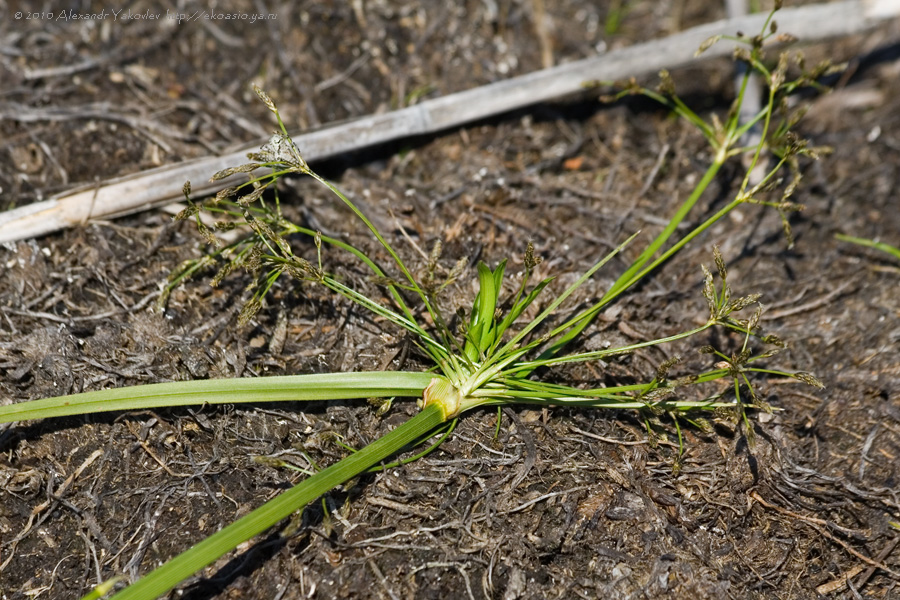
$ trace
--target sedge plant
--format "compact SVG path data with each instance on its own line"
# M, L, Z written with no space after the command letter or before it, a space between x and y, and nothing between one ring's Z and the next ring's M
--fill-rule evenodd
M116 600L157 598L244 542L274 526L319 497L405 450L446 435L461 415L482 407L521 404L639 410L649 422L655 415L671 415L680 439L679 419L702 425L702 412L725 411L748 424L748 408L768 408L754 395L751 378L775 374L821 386L812 375L767 368L763 363L785 344L760 332L758 295L733 296L724 259L714 250L718 286L712 271L704 268L703 292L709 311L703 325L662 338L594 351L572 351L578 338L598 314L732 210L744 204L772 205L781 214L799 207L788 200L796 184L778 188L780 173L810 150L789 131L795 118L781 111L784 96L812 78L807 74L788 82L786 58L769 70L762 49L775 30L768 25L763 34L753 39L741 57L769 81L768 101L751 122L741 123L738 118L743 90L725 120L705 121L676 97L666 75L661 92L630 86L624 93L642 93L657 99L696 125L711 143L714 159L692 193L676 210L665 228L644 248L604 294L582 309L572 309L573 294L612 259L637 242L633 234L553 298L544 298L553 287L553 278L534 279L539 260L530 244L525 248L523 276L505 287L507 263L476 265L479 290L467 310L448 320L437 299L443 290L467 271L464 260L442 269L439 246L430 256L424 276L416 276L390 242L348 196L310 168L288 134L274 101L261 89L256 92L277 119L280 129L257 153L249 154L250 163L214 174L214 181L238 173L247 173L247 182L224 190L203 204L191 201L189 183L184 190L188 206L178 218L195 219L212 252L175 270L167 291L211 264L223 264L214 278L216 285L239 268L253 273L255 286L238 319L247 323L263 306L267 295L282 275L323 287L371 311L390 326L408 332L432 368L407 372L358 372L164 383L16 403L0 407L0 423L107 411L136 410L197 404L416 397L421 411L389 433L307 478L114 594ZM569 363L597 361L696 336L715 327L740 336L739 349L728 354L705 345L701 351L712 356L709 369L681 377L669 378L672 362L663 363L654 375L642 383L588 388L549 382L540 377L548 368ZM282 176L303 174L320 182L361 221L378 243L386 265L347 242L295 224L284 217L277 201L266 194ZM674 237L726 161L749 150L739 145L743 133L755 125L763 131L750 168L735 198L680 237ZM342 281L324 267L330 251L348 252L388 292L389 302L374 298ZM731 390L710 395L681 396L681 389L720 379L732 379ZM217 230L245 227L247 234L224 244L201 219L201 211L218 215ZM775 156L763 180L751 187L749 173L761 160L765 149ZM315 243L315 258L303 258L293 241L305 235ZM96 598L115 589L116 581L108 581L91 594ZM756 305L750 318L738 318L737 313ZM764 198L773 190L782 195L776 202Z

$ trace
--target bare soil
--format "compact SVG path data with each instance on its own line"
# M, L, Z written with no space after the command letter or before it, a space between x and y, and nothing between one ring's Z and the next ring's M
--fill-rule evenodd
M815 373L828 387L821 391L779 378L756 381L761 396L779 411L753 416L754 439L724 418L711 433L685 427L685 454L679 462L675 427L660 422L660 444L650 445L639 415L614 411L504 409L496 440L496 412L469 413L439 451L402 468L362 478L355 485L306 510L299 531L286 539L275 532L235 551L171 594L172 598L731 598L900 598L900 533L888 523L900 520L900 270L887 256L835 241L836 232L900 243L896 190L900 183L899 30L895 23L865 36L805 47L810 60L850 61L831 95L806 97L812 109L798 131L834 153L803 165L804 181L795 198L808 208L791 219L797 246L788 250L777 213L748 205L718 224L598 321L586 344L631 342L674 333L705 319L700 264L712 264L712 246L721 246L736 293L762 292L765 327L790 343L769 365ZM292 124L308 127L396 107L541 68L540 22L556 64L662 35L723 16L709 2L631 2L620 27L609 33L610 9L584 0L547 3L544 20L534 17L538 2L423 2L295 3L236 0L231 13L276 13L276 20L166 22L164 5L91 3L83 13L116 10L161 13L163 20L73 21L7 18L27 3L7 2L0 25L0 200L3 208L24 205L70 187L217 151L267 135L275 124L249 88L255 82L269 91ZM0 429L0 599L77 598L114 573L137 577L275 495L300 476L254 464L253 456L277 455L302 463L302 451L326 465L346 452L327 440L332 431L359 447L415 412L413 402L397 402L386 417L355 403L201 407L20 423ZM235 324L248 279L237 275L213 290L204 275L176 290L162 315L153 308L171 268L204 250L195 229L159 210L0 247L0 402L6 403L95 389L173 380L418 367L416 354L400 333L318 288L285 282L249 326ZM515 272L528 239L563 285L638 228L647 240L691 189L710 159L703 137L659 108L638 100L604 106L588 95L317 166L362 206L418 269L424 263L400 234L398 221L424 249L442 237L448 265L461 256L494 264L508 256ZM670 355L690 357L680 372L706 364L695 350L706 342L733 349L739 340L710 336L555 375L571 384L644 380ZM377 253L369 238L323 190L304 179L287 182L281 197L290 216ZM697 110L725 114L732 96L730 64L675 72L678 87ZM700 215L718 209L738 185L737 165L725 171L701 202ZM336 252L326 256L330 269L375 294L378 290ZM626 265L619 260L582 291L584 300L601 291ZM467 275L444 299L451 307L471 300L475 279ZM188 0L180 13L206 8ZM55 17L65 3L47 2Z

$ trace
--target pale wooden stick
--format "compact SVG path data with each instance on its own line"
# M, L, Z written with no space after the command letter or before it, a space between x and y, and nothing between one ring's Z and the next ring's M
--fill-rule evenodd
M423 102L414 106L387 113L329 125L318 130L292 134L305 159L312 162L362 148L412 136L430 134L527 106L556 99L582 91L585 81L599 80L610 81L683 66L695 60L694 53L702 42L714 35L734 35L738 30L750 35L758 33L766 18L766 14L755 14L696 27L666 38L649 42ZM183 183L190 180L197 195L210 193L241 180L236 179L207 183L211 173L244 162L245 153L259 147L261 141L219 156L195 159L138 173L68 192L49 200L28 205L0 214L0 243L40 236L67 227L83 224L94 218L109 218L135 212L179 200ZM900 14L900 0L846 0L838 2L785 9L776 14L780 32L789 32L805 40L817 40L854 34L874 26L880 20ZM720 42L708 50L699 58L708 59L731 54L734 44Z

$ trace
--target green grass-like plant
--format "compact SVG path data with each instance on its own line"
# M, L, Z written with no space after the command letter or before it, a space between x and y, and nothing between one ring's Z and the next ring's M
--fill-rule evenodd
M843 234L835 234L835 238L841 241L855 244L864 247L872 248L887 253L900 261L900 248L885 243L870 239L851 236Z
M670 415L680 440L680 421L703 425L702 412L726 411L749 426L747 408L767 408L754 394L750 377L772 374L822 386L812 375L765 368L762 363L785 345L779 339L760 333L758 295L734 297L723 258L714 250L718 286L712 272L704 267L703 294L710 310L703 325L667 337L598 351L565 352L598 314L725 215L744 203L771 206L780 212L788 232L786 212L800 208L788 200L798 179L781 189L777 183L784 166L795 166L796 156L813 153L790 130L796 118L781 111L783 96L815 78L808 73L788 82L786 54L769 70L762 49L775 30L764 29L739 55L769 82L768 102L750 123L738 120L743 89L725 120L705 121L678 99L666 73L659 91L630 86L621 93L646 93L696 125L709 141L715 157L691 195L679 206L662 232L654 238L602 296L567 318L560 316L579 287L636 240L634 234L602 258L529 320L523 318L552 284L552 277L533 282L537 258L530 243L525 250L523 277L505 294L506 260L491 268L482 262L476 266L479 290L468 310L457 313L458 333L439 307L438 295L467 269L462 260L451 268L441 268L439 247L431 254L423 277L416 277L387 239L349 198L310 168L288 134L274 101L261 89L256 92L274 114L281 129L246 164L214 174L214 181L238 173L248 173L248 182L219 192L215 198L202 204L192 202L188 183L184 191L189 206L178 218L193 218L213 249L208 255L176 269L166 291L211 264L224 264L214 278L215 285L237 269L250 270L257 283L238 320L251 320L278 279L284 275L325 288L366 308L392 326L409 332L433 368L412 372L337 373L248 379L175 382L90 392L0 406L0 423L117 410L137 410L191 404L419 397L420 412L379 439L323 469L114 594L116 600L157 598L244 542L274 526L319 497L392 456L447 432L462 414L482 407L522 404L641 410L648 425L658 415ZM664 364L644 383L587 389L541 380L544 369L563 364L599 360L698 335L715 327L742 336L739 350L728 355L707 345L700 350L712 358L709 370L670 379L671 362ZM388 268L349 243L291 223L282 214L277 202L263 196L280 178L288 174L311 176L327 188L366 226L388 258ZM677 240L672 238L727 160L749 150L739 145L742 134L755 125L763 132L742 185L735 198ZM390 305L370 297L329 273L323 265L327 248L354 256L390 295ZM679 396L680 389L724 378L734 380L730 393L691 398ZM218 216L217 229L247 228L248 234L224 245L199 217L204 210ZM315 262L298 255L288 237L308 235L316 246ZM767 150L775 156L762 181L751 187L749 175ZM116 581L107 581L88 595L96 599L116 587ZM756 304L751 317L740 319L734 314ZM772 190L781 195L775 202L764 198Z

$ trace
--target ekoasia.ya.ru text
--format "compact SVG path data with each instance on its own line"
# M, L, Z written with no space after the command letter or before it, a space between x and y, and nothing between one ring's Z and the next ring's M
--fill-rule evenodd
M237 20L246 21L252 23L258 20L273 20L277 18L277 13L219 13L203 11L198 11L192 14L170 12L167 8L167 18L176 20L179 24L184 21L188 22L195 21L202 19L211 20Z

